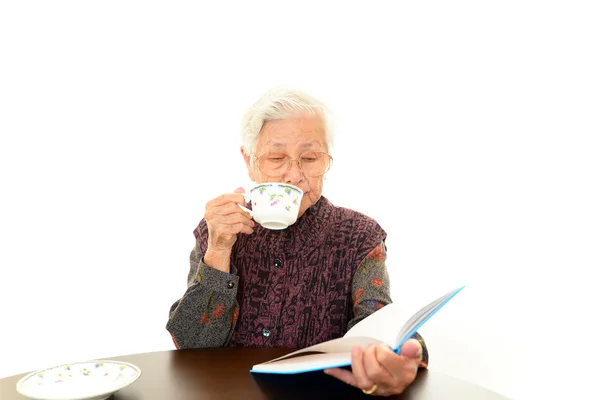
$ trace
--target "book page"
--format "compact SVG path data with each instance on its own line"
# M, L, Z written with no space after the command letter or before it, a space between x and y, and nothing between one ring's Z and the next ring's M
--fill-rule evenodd
M435 300L422 308L415 313L413 315L402 327L396 334L397 335L392 345L392 348L396 349L414 334L415 331L440 309L453 297L464 288L464 286L450 292L443 296Z
M347 366L351 365L351 352L344 352L342 353L327 353L313 354L281 360L276 362L271 362L255 365L250 372L261 373L277 373L281 374L292 373L300 373L321 370L327 368L333 368Z
M321 343L299 350L263 363L264 364L277 362L281 360L290 358L305 353L321 352L322 353L340 353L344 352L350 354L353 345L360 345L364 348L371 344L378 344L382 341L367 337L352 337L348 338L344 337L340 338ZM297 357L300 359L305 357Z
M418 329L453 297L464 288L464 286L450 292L428 304L416 312L404 323L400 306L395 303L388 304L362 320L346 333L343 337L314 345L254 366L251 372L274 373L299 373L351 365L351 350L353 345L360 345L364 348L371 344L387 343L396 353L402 344Z
M400 332L405 321L402 317L402 313L399 304L394 303L390 303L365 318L348 330L344 337L370 337L385 343L393 347L399 332Z

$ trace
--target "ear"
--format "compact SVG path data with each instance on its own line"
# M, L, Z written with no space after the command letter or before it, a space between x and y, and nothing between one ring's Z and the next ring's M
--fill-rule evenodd
M242 145L240 149L241 154L245 162L247 169L249 178L254 182L256 181L253 168L252 169L251 163L251 159L250 155L246 154Z

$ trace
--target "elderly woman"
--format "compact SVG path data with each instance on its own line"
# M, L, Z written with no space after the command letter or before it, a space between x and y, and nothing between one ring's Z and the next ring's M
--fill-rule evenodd
M256 223L239 205L247 206L241 189L220 195L207 203L204 217L194 231L196 244L191 253L187 292L171 306L167 327L178 349L233 346L301 348L343 336L356 323L391 301L386 261L386 233L374 219L356 211L336 206L322 195L324 177L332 165L331 148L331 133L327 126L326 109L322 103L302 92L276 88L267 93L252 106L243 119L243 145L240 150L250 177L255 182L284 182L301 188L304 192L297 221L285 230L269 230ZM415 378L418 367L427 367L427 350L420 336L416 335L404 344L399 355L384 346L354 347L352 353L352 370L332 369L325 372L372 395L400 394Z

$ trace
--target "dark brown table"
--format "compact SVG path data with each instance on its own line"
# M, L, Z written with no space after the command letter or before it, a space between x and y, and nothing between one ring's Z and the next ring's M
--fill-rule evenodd
M359 390L326 375L322 371L291 375L250 374L249 370L254 365L288 353L290 349L221 348L215 349L178 350L147 353L105 358L129 362L139 366L143 373L136 382L114 394L110 400L142 400L259 399L355 399L379 398L364 394ZM422 370L415 381L404 394L387 399L420 400L448 399L473 400L508 400L501 395L465 381L453 378L432 370ZM16 383L24 374L0 379L0 400L22 400L26 398L16 392Z

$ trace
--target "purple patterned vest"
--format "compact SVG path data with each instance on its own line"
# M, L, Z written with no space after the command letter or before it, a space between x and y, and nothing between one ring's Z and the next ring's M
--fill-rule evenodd
M301 348L343 336L352 317L352 305L351 282L358 265L376 245L386 238L386 233L375 220L356 211L335 206L323 196L294 224L284 230L268 230L257 224L252 235L239 234L233 249L231 263L240 277L237 298L240 307L238 320L228 346L277 347ZM201 250L206 251L204 242Z

